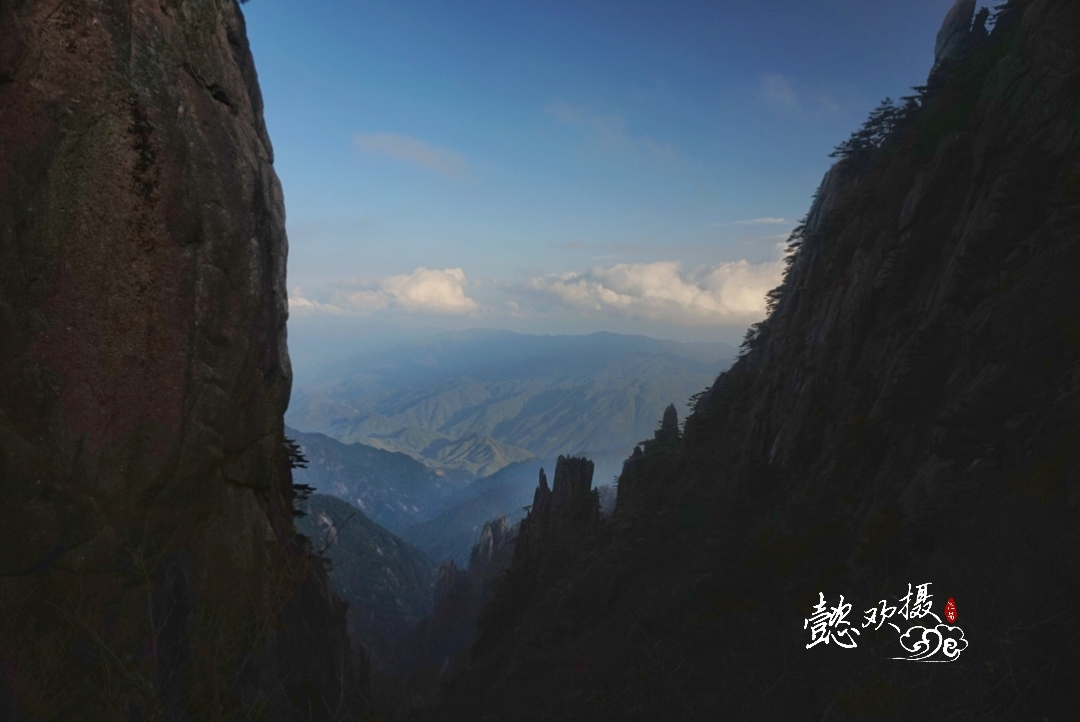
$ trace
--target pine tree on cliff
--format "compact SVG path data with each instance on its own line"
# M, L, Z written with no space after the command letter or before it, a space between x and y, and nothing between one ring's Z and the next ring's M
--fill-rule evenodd
M283 441L291 469L307 468L308 460L303 454L300 445L294 440L284 436ZM292 487L294 508L292 512L294 516L301 517L307 515L300 507L306 502L315 488L306 484L293 483Z
M903 98L904 104L898 105L890 98L885 98L871 113L860 129L856 131L846 140L835 148L829 157L844 159L848 158L864 162L869 160L875 152L882 148L891 140L898 137L899 133L911 122L921 106L921 91L919 96L907 96Z

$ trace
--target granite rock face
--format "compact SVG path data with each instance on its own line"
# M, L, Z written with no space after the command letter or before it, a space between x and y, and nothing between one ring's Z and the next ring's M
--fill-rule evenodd
M344 609L296 540L290 510L291 471L282 446L283 415L292 384L286 341L284 206L242 14L235 0L25 1L0 3L0 498L0 667L10 714L31 719L71 718L71 711L138 717L159 708L169 720L263 709L275 720L337 708L345 702L342 681L352 675L344 637Z
M491 592L491 600L482 610L477 624L478 636L470 654L473 660L483 657L491 649L506 639L516 618L528 607L544 606L564 566L585 557L593 547L596 532L604 522L600 514L599 494L592 488L593 462L587 458L560 456L557 461L552 489L548 489L546 476L541 469L533 504L520 524L509 567L496 579Z
M593 462L587 458L560 456L557 461L553 485L549 492L545 472L541 469L533 504L527 516L522 520L514 555L515 565L528 564L528 559L544 553L555 547L565 547L572 544L574 538L591 529L599 518L599 496L592 488Z
M975 11L976 4L975 0L957 0L945 17L936 37L934 53L935 65L939 65L951 57L963 43L970 31Z
M477 639L477 619L490 598L496 577L509 567L514 553L518 529L501 516L485 523L477 543L473 548L468 569L458 569L453 560L444 561L440 567L435 593L435 605L432 614L417 625L397 673L402 676L412 676L412 686L417 689L429 688L437 675L446 673L455 665L460 655L468 650Z

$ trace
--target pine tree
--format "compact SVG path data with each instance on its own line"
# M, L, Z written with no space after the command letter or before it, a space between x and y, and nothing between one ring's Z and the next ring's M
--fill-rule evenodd
M915 86L916 95L901 97L902 105L898 105L888 96L872 111L863 125L846 140L835 148L829 157L845 159L867 160L899 136L910 124L923 106L927 89L926 86Z
M309 498L316 489L308 484L294 483L292 485L292 499L293 505L292 514L298 518L307 514L300 508ZM284 436L283 441L291 469L307 468L309 461L303 454L300 445L294 440Z

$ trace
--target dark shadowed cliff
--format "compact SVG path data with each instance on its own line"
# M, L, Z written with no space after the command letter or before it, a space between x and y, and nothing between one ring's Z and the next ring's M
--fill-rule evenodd
M0 719L329 719L355 702L350 690L364 660L350 661L343 605L294 533L289 462L282 445L283 416L292 384L286 342L284 207L242 15L234 0L135 0L128 2L8 0L0 6Z
M408 716L409 712L429 706L436 695L440 677L450 672L457 659L473 645L477 637L477 621L490 598L495 580L508 568L515 553L518 525L511 526L503 515L485 523L476 544L472 548L467 568L459 569L453 559L446 560L439 567L432 614L418 624L409 636L403 639L401 660L393 673L400 679L401 699L396 700L396 711L399 716Z
M597 521L585 510L555 538L573 543L533 544L531 522L481 621L479 643L446 685L435 719L538 720L1033 720L1070 718L1075 711L1080 632L1076 601L1080 586L1080 283L1080 4L1063 0L1015 0L1000 15L990 34L971 0L958 0L938 36L936 67L925 88L902 106L884 105L842 149L791 244L791 264L766 321L750 330L743 357L699 400L682 436L658 438L625 463L614 519ZM938 618L952 597L967 646L953 662L926 665L906 659L896 631L863 625L866 611L883 599L898 607L906 590L927 583ZM846 598L855 647L812 643L807 625L821 594L833 607ZM532 515L552 497L542 484Z

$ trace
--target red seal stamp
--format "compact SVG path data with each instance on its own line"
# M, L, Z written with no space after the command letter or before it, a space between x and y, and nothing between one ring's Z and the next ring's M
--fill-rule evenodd
M950 597L945 606L944 613L947 620L950 624L956 623L957 615L957 610L955 600Z

